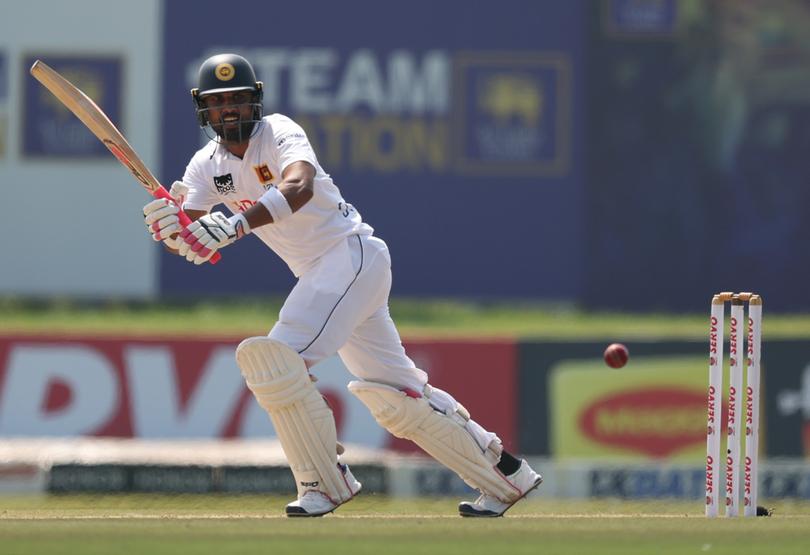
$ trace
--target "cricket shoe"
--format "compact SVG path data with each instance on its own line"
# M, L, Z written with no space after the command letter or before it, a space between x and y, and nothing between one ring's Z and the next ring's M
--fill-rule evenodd
M350 500L361 490L362 486L360 482L355 478L346 464L337 463L344 476L347 485L351 491L352 497L342 502L337 502L321 491L315 490L308 490L301 497L287 505L285 510L287 517L318 517L332 512L340 505Z
M520 494L508 503L488 494L482 493L475 502L463 502L459 504L459 514L463 517L501 517L513 505L542 483L542 476L534 471L525 460L522 460L520 466L516 472L504 478L511 483Z

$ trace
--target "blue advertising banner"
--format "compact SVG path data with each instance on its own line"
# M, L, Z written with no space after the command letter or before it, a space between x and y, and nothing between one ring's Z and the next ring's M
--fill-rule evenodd
M22 154L27 157L109 158L108 150L60 101L28 74L28 68L40 58L74 84L98 104L116 126L125 133L121 126L120 117L122 113L121 98L122 62L119 58L89 56L71 56L40 54L26 57L22 66L26 74L24 80L24 121Z
M589 41L587 155L588 180L584 302L587 307L626 310L708 311L711 296L718 291L756 291L764 297L766 310L797 311L810 308L806 287L810 277L810 259L806 255L810 226L806 208L810 205L808 145L810 141L810 45L806 40L810 7L775 3L728 2L689 12L680 1L681 17L674 39L611 37L598 28ZM623 4L665 7L667 2L623 2L599 3L604 12Z
M521 297L574 300L581 294L583 245L582 119L584 3L580 1L503 0L497 7L460 2L383 3L370 0L269 5L258 0L240 2L238 25L216 25L216 32L208 32L222 5L211 0L200 0L191 11L178 2L164 3L163 138L161 177L166 184L178 179L202 140L189 94L201 62L213 53L233 51L250 59L265 87L265 113L281 112L295 119L306 131L326 171L330 173L344 195L392 248L395 294L488 298ZM255 239L228 248L218 266L194 267L166 253L161 258L160 292L172 295L285 293L293 280L286 268Z

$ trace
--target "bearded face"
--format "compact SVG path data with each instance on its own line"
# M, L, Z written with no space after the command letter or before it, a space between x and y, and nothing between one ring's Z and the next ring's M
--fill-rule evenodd
M261 105L257 102L254 91L246 90L206 95L200 98L200 102L203 106L200 111L218 138L219 142L227 144L240 144L246 142L251 136L253 130L261 117Z
M251 118L243 119L240 114L235 120L223 117L219 123L211 123L211 127L223 143L230 144L240 144L250 138L254 127L257 121Z

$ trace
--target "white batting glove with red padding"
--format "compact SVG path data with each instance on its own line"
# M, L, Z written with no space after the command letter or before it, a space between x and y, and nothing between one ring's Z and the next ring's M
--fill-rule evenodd
M165 199L156 199L147 204L143 209L145 225L155 241L162 241L168 247L174 250L179 248L180 242L176 235L181 230L181 226L178 218L179 208L182 204L188 192L188 186L176 180L169 191L175 203Z
M188 261L198 265L202 264L210 259L216 251L232 243L250 232L250 227L242 214L238 214L229 218L220 212L214 212L202 217L180 232L179 238L182 242L179 247L179 254L185 257Z
M170 196L173 198L178 207L182 207L185 201L189 190L189 186L180 181L175 181L172 185L169 191Z
M179 246L179 241L176 234L182 229L178 217L179 210L178 206L166 199L155 199L143 207L145 225L155 241L162 241L167 246L172 249L177 250Z

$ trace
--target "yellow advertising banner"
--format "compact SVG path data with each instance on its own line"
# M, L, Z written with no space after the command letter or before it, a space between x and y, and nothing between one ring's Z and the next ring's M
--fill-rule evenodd
M698 463L705 458L707 415L707 363L705 357L649 357L633 359L630 365L621 369L607 368L602 361L561 363L552 370L551 377L552 453L559 458L601 458L664 459Z

